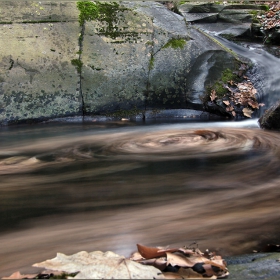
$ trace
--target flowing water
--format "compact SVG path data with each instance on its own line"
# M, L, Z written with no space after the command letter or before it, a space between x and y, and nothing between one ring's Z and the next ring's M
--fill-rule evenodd
M152 246L184 246L196 241L201 249L216 250L224 256L238 254L258 249L260 244L267 242L279 244L280 211L280 136L278 132L264 131L259 128L256 120L233 122L167 122L155 123L123 122L47 123L38 125L5 127L0 129L0 213L0 278L19 270L23 273L39 271L31 264L55 257L57 252L71 254L81 251L109 250L127 256L136 249L136 243Z

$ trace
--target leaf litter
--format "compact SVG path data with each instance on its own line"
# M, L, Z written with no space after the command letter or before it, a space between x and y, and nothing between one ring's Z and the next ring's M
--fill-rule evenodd
M98 251L90 252L82 251L72 255L66 255L58 252L55 258L34 264L33 267L45 268L41 273L35 274L27 274L23 275L18 272L14 273L10 276L1 279L47 279L51 278L84 279L161 279L209 279L226 278L229 274L226 264L222 257L210 252L207 250L203 253L197 248L192 248L184 247L180 248L156 247L148 247L137 243L138 251L134 252L128 259L110 251L104 252Z

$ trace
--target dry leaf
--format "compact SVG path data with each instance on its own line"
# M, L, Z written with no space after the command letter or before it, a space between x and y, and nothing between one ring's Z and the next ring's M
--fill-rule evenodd
M211 90L210 98L212 102L217 98L216 91L215 90Z
M143 258L139 252L137 252L139 251L135 252L131 255L130 260L137 261L143 260Z
M128 259L109 251L104 253L100 251L90 252L83 251L72 255L65 255L58 252L56 257L50 260L47 260L41 263L34 264L35 267L45 267L46 269L61 270L69 273L80 272L73 279L108 279L112 278L119 279L163 279L164 277L161 272L161 271L152 266L146 266Z
M191 249L179 248L178 251L183 253L187 255L191 255L196 253L198 249L195 250L195 251ZM202 256L204 254L199 251L199 252Z
M158 257L162 257L166 255L165 253L168 252L175 252L179 250L177 248L169 249L161 249L153 247L149 247L138 244L137 243L137 247L139 252L142 256L143 257L147 259L150 259Z
M248 108L245 108L241 111L243 111L244 116L251 118L251 114L254 112Z
M167 279L184 279L180 274L173 272L163 272L163 274L166 280Z
M230 102L227 100L223 101L224 104L228 106L229 104L230 106Z
M248 104L253 108L255 108L259 109L259 105L258 102L250 100L249 99Z
M236 112L234 111L231 112L233 116L234 118L236 116Z
M191 266L195 265L195 261L194 263L190 258L186 257L182 257L182 256L166 252L167 260L167 265L175 266L186 267L193 267Z
M178 274L184 279L203 279L204 277L200 274L196 272L191 268L181 268L178 270ZM218 278L216 277L214 278L212 279L214 279Z
M251 91L252 94L256 94L257 93L257 89L253 88Z
M146 265L151 265L162 271L166 269L167 263L166 258L155 258L151 259L144 259L140 261L141 264Z
M8 277L4 277L1 279L33 279L39 275L38 273L36 274L23 274L23 275L18 271L14 273Z

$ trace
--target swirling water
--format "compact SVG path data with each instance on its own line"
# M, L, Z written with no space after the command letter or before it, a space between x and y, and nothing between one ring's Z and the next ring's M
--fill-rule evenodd
M262 242L277 242L279 230L280 166L279 153L280 133L262 131L255 120L239 122L191 123L167 123L142 125L135 123L123 123L46 124L31 126L1 128L0 171L1 182L0 191L1 222L0 227L0 276L9 276L13 271L29 272L39 270L30 266L34 263L54 257L57 252L72 254L79 251L110 250L127 256L136 248L135 244L140 243L153 246L161 245L182 246L197 241L200 248L217 250L224 255L238 254L256 248Z
M137 122L99 122L52 124L6 127L0 128L0 245L0 278L19 270L23 273L39 271L31 264L55 257L57 252L71 254L81 251L110 250L127 256L136 249L136 243L154 246L183 246L196 241L201 249L216 250L224 256L250 252L264 242L279 243L280 155L280 133L261 130L255 120L231 122L166 122L141 124ZM278 97L279 79L277 61L266 54L262 55L258 53L252 57L262 67L254 78L259 79L260 98L270 106ZM227 45L242 55L251 57L252 50L233 45Z

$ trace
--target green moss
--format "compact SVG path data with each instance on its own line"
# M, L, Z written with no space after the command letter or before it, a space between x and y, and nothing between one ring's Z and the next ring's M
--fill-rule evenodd
M183 49L185 44L186 44L186 40L181 38L179 39L172 38L174 39L170 39L162 48L162 49L171 47L172 48L174 49L179 48Z
M260 7L262 10L269 11L270 7L268 5L264 4L265 5L260 5Z
M226 83L231 80L236 80L238 78L236 74L233 73L231 69L228 68L222 72L221 81L224 83Z
M147 45L154 46L154 42L152 41L147 41L145 44Z
M79 22L81 26L86 22L84 21L91 21L96 20L100 22L105 23L107 26L102 29L100 33L106 33L107 36L113 32L113 33L118 31L118 24L117 26L118 17L117 15L120 9L120 7L118 3L114 2L103 2L95 1L97 2L83 1L81 1L77 2L77 8L78 8L80 12L79 17ZM122 8L123 11L126 8Z
M149 62L149 68L148 66L149 70L152 70L154 67L154 57L152 54Z
M229 81L233 81L236 82L240 81L240 79L237 74L233 73L235 72L228 68L223 71L221 76L219 80L214 82L214 84L207 87L206 90L206 97L203 97L203 100L208 99L210 95L212 90L215 90L216 94L218 99L221 99L226 93L227 95L228 89L224 86L227 85Z
M71 59L71 64L76 67L77 72L80 74L82 69L83 63L80 59L73 59L72 61Z

